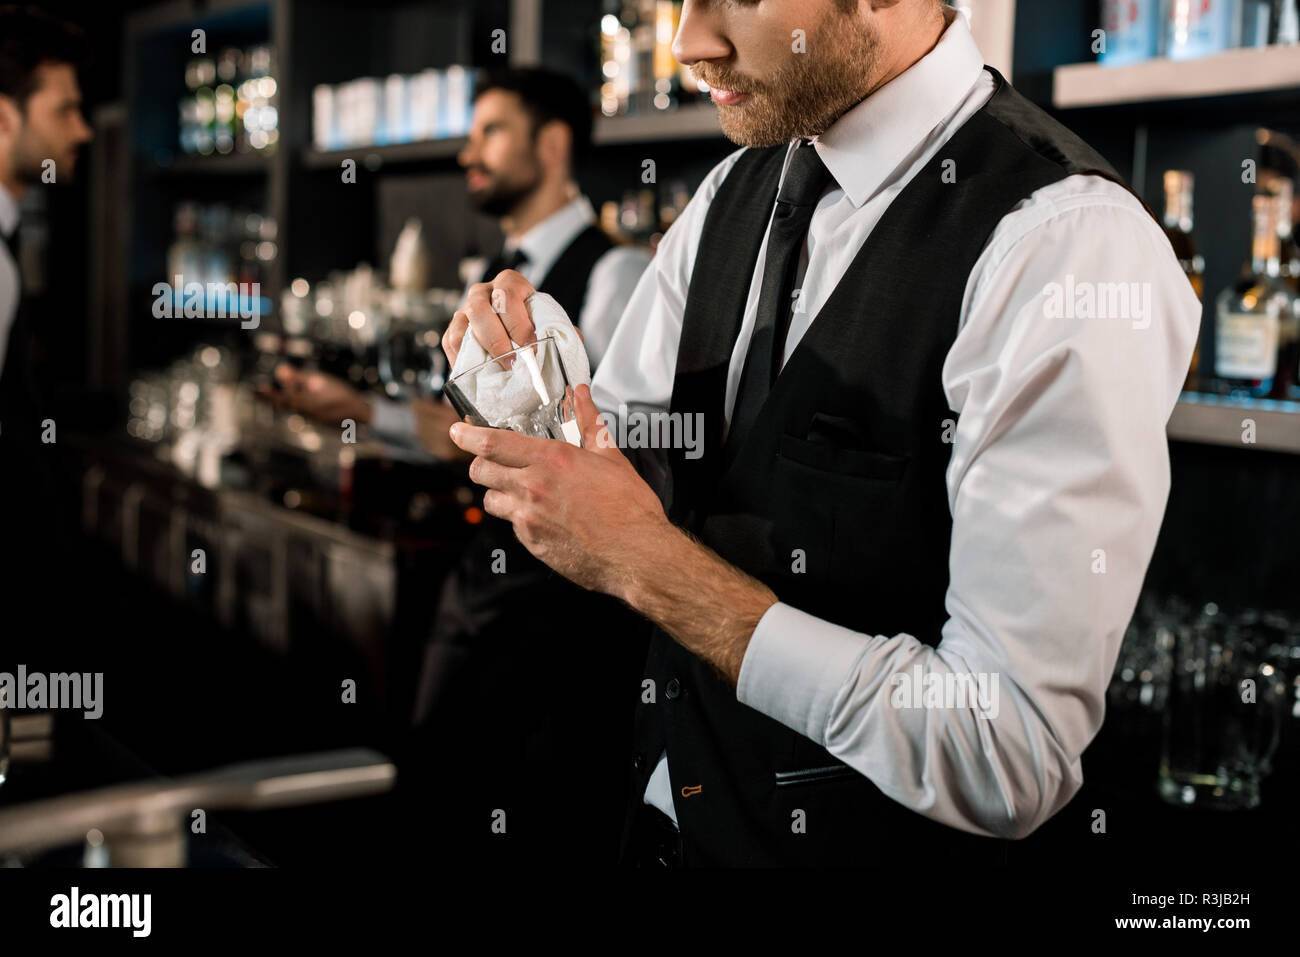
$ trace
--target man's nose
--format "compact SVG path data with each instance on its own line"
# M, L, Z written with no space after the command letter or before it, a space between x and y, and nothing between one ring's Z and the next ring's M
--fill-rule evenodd
M79 113L77 117L76 143L81 144L89 142L93 139L93 131Z
M678 29L672 44L673 55L681 64L689 66L697 62L729 58L732 52L731 46L722 32L715 11L719 5L715 3L700 4L695 0L685 0L680 17Z

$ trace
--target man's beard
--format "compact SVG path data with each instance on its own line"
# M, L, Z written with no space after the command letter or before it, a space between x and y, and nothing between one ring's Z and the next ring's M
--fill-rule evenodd
M747 80L736 86L729 85L732 75L713 72L708 68L695 74L711 86L750 94L738 106L717 106L722 133L739 145L758 148L787 143L795 138L821 134L865 96L879 56L879 40L875 29L853 17L831 12L807 42L806 53L792 53L789 62L758 86Z
M53 160L55 164L53 172L56 177L56 182L63 183L72 181L75 170L76 151L68 151L61 160L29 131L24 131L14 144L10 156L10 167L16 180L26 186L38 185L48 179L46 160Z
M510 215L516 208L536 190L542 176L535 163L530 170L530 174L524 182L506 183L495 180L482 190L470 194L471 202L483 213L498 218Z

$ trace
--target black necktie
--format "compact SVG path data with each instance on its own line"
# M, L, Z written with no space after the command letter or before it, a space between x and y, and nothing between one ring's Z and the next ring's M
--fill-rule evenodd
M522 250L517 248L508 252L504 249L490 262L484 272L480 282L490 282L502 271L508 269L517 269L522 265L528 262L528 256Z
M764 270L753 335L748 348L729 428L728 444L747 433L769 393L779 365L793 309L793 285L800 255L814 209L832 177L811 143L804 141L794 150L778 193L776 207L768 235Z

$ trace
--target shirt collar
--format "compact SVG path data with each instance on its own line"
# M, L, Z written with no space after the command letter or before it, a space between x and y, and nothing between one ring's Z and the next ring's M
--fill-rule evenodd
M907 158L957 109L981 76L984 62L963 15L956 14L933 49L916 63L854 106L819 136L812 138L820 157L855 208L859 208L872 197Z
M505 243L505 250L520 249L527 255L530 273L539 278L545 275L555 261L580 233L595 221L595 213L588 199L580 195L528 230L514 243Z
M20 216L20 209L17 203L4 187L0 184L0 233L6 238L12 234L19 224Z

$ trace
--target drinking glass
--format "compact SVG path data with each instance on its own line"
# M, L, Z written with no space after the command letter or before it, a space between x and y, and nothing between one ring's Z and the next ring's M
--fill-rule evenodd
M559 439L579 447L583 445L577 418L575 393L555 339L549 336L491 359L450 378L444 392L457 412L473 424L512 430L526 435Z
M1271 759L1278 744L1286 694L1285 671L1272 659L1271 644L1256 615L1226 616L1213 604L1207 604L1195 620L1178 625L1173 651L1173 671L1165 717L1159 783L1160 796L1171 804L1226 809L1256 808L1260 801L1260 781L1271 771Z

